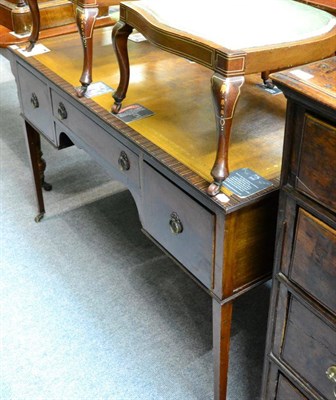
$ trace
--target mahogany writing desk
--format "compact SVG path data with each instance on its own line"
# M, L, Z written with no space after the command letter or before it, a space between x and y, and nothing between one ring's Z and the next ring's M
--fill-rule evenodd
M40 133L54 146L60 149L73 143L87 152L115 178L125 184L134 197L144 232L180 265L182 269L200 284L213 299L213 345L215 378L214 387L214 398L224 400L226 396L231 322L233 300L269 278L272 266L275 228L285 108L283 95L272 96L255 85L259 77L251 77L244 86L235 123L235 133L232 138L231 164L233 169L249 168L269 181L271 185L259 193L242 198L228 191L212 198L206 192L211 177L209 170L216 148L216 139L209 139L215 123L211 117L204 118L203 109L211 110L211 100L202 82L210 75L208 69L168 53L163 54L147 42L130 43L133 84L129 92L129 99L141 99L141 104L154 112L153 116L136 121L127 125L110 113L112 101L110 92L92 99L77 97L73 90L78 72L81 68L80 47L74 45L77 35L66 35L59 41L56 37L42 42L51 51L42 55L26 58L16 50L11 50L12 69L16 78L37 196L39 219L45 213L41 186L45 164L40 160ZM94 68L99 79L113 88L118 82L117 64L111 50L109 29L101 29L95 36L96 55ZM156 88L156 79L165 82L159 94L148 87L148 73L155 77L151 83ZM189 104L183 101L182 93L200 98L198 104ZM167 74L167 66L173 67L181 78Z

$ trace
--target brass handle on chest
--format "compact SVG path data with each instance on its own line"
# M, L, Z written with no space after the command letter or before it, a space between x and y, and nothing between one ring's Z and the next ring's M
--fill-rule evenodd
M327 378L331 381L334 386L333 391L334 396L336 399L336 365L333 365L329 367L326 372Z
M127 155L124 151L121 151L120 155L119 156L118 163L120 170L125 171L129 170L130 168L130 162Z
M68 115L67 114L66 108L65 107L63 103L61 102L60 101L58 108L58 115L61 120L62 120L66 119Z
M36 94L33 92L31 96L31 97L30 101L34 109L38 108L39 106L39 102Z
M172 233L177 235L178 234L182 233L183 229L183 225L179 217L176 212L172 212L174 213L171 213L169 223L170 229Z

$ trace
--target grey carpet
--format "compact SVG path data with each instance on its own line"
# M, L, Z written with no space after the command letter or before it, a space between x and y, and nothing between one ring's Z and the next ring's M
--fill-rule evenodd
M0 135L1 189L0 228L1 296L1 400L211 400L213 391L211 299L168 258L142 234L135 204L129 192L120 184L114 181L84 152L74 147L58 152L43 140L42 144L47 166L46 179L53 184L52 192L44 192L47 214L40 224L33 222L36 211L34 192L24 139L15 83L6 59L0 55ZM229 400L259 400L270 284L265 284L235 302L230 365Z

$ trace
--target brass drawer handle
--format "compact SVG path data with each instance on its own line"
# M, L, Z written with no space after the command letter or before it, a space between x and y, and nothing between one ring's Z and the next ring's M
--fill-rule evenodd
M183 225L179 217L176 212L172 212L170 216L169 224L171 232L176 235L182 233L183 229Z
M118 161L118 163L120 170L125 171L129 170L130 168L130 162L126 153L124 152L126 151L121 151Z
M334 366L331 366L327 369L326 374L329 380L330 380L334 383L336 384L336 365L332 365Z
M31 96L31 97L30 101L34 109L38 108L39 106L39 102L36 94L33 92Z
M331 381L334 386L333 387L333 392L335 399L336 397L336 365L333 365L329 367L326 372L327 378Z
M62 120L66 119L68 115L65 107L63 103L61 102L60 101L58 108L58 115L61 120Z

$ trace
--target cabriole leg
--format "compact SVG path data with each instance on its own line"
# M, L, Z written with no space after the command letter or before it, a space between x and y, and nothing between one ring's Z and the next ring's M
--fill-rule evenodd
M226 78L216 73L211 78L212 93L215 112L216 123L218 138L218 144L216 158L214 165L211 171L214 181L209 187L207 191L210 196L214 196L219 193L224 180L226 179L229 174L228 159L228 151L230 140L232 120L233 118L237 102L240 94L240 90L244 82L244 76L228 77Z
M269 77L271 71L263 71L261 74L262 79L265 86L266 87L270 89L273 89L274 87L274 85L272 81Z
M30 36L28 40L30 44L26 47L26 51L31 51L34 47L39 37L40 27L40 14L37 0L28 0L28 5L31 13L32 19L32 28Z
M45 182L44 177L44 172L46 167L46 163L42 156L40 137L39 133L28 123L25 120L26 137L28 148L29 155L32 169L38 208L38 213L36 217L35 216L35 221L38 222L42 219L45 213L45 210L43 198L42 187L46 190L51 190L51 185Z
M76 8L76 21L78 30L81 38L83 50L83 67L82 74L80 78L80 82L82 86L76 90L78 97L83 97L88 87L92 81L92 73L93 51L93 32L94 26L98 12L98 7L86 8L82 8L78 6Z
M116 91L113 95L115 102L112 108L112 113L116 114L120 111L122 104L123 99L125 98L128 87L130 74L129 61L127 44L128 38L133 29L132 27L128 25L123 22L119 21L114 27L112 33L112 38L113 46L117 59L119 67L120 75L120 81L118 87Z

